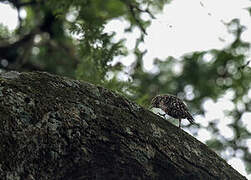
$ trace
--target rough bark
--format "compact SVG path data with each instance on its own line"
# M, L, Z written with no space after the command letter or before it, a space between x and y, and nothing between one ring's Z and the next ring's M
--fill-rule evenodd
M246 179L230 166L221 158L206 146L185 132L158 116L121 96L102 87L41 72L27 73L8 72L0 75L0 179L7 180L82 180L93 179L99 180L135 179L139 180L154 179L183 179L193 180L201 179L239 180Z

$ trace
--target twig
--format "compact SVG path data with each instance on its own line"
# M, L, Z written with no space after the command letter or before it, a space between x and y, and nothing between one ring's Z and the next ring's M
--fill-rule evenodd
M247 61L247 63L239 67L238 69L241 70L248 66L251 60Z
M125 3L129 10L134 20L144 34L147 35L145 28L143 26L142 22L141 22L139 17L138 16L139 12L141 13L145 13L149 14L149 15L152 19L156 19L154 15L150 12L149 8L143 9L140 8L138 4L136 4L136 5L128 0L120 0L124 3Z
M138 25L142 32L147 35L146 31L139 19L136 17L135 8L136 10L135 6L131 5L133 4L128 4L129 11L131 12L133 18Z

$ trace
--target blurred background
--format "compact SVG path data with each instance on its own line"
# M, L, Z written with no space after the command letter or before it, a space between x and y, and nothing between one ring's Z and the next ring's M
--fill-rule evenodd
M176 0L83 0L79 1L69 0L0 0L0 73L8 70L29 71L44 71L77 79L104 86L121 94L147 108L154 95L167 93L176 95L185 101L199 126L189 125L187 121L182 121L183 129L211 148L242 174L251 180L251 56L250 44L251 40L251 0L192 0L188 1ZM173 119L167 117L168 121Z

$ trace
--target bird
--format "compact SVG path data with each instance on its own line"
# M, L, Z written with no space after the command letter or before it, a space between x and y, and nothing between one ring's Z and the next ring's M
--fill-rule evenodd
M194 119L190 113L189 112L187 107L182 100L177 97L173 95L167 94L163 94L165 95L158 95L154 97L151 101L150 109L151 108L159 108L165 112L165 114L160 114L159 112L159 115L164 116L167 114L172 117L179 120L179 129L181 126L181 119L186 119L192 124L194 123Z

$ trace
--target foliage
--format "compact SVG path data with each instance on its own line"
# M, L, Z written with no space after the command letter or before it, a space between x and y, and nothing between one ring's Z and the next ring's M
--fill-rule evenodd
M227 139L220 135L220 130L217 126L218 118L205 127L215 136L206 143L220 154L230 148L234 151L233 156L238 152L243 152L242 160L244 159L248 169L251 173L251 158L245 143L251 134L241 122L243 114L251 111L251 102L247 95L250 89L251 71L248 66L249 62L246 55L250 48L250 44L242 41L241 36L245 28L238 19L233 19L227 26L235 38L230 45L220 50L213 49L206 52L195 52L185 55L180 59L169 57L164 60L156 59L155 64L158 70L154 73L144 71L143 64L144 55L148 52L140 50L139 46L144 40L145 30L156 13L161 10L168 0L83 0L50 0L46 1L38 0L31 1L21 0L14 1L10 0L2 1L10 4L19 10L23 7L28 15L25 19L20 18L20 26L11 34L4 26L0 25L0 40L5 43L0 43L0 59L8 60L8 66L2 66L7 69L29 70L40 70L73 77L110 88L130 98L143 106L148 107L150 99L157 94L166 93L175 94L187 100L189 106L195 114L205 114L202 106L206 98L216 101L229 91L234 94L231 100L235 106L230 112L225 112L226 116L233 120L228 126L234 131L234 138ZM128 52L124 44L124 39L115 42L115 32L104 32L105 25L111 21L119 18L131 24L123 31L130 32L137 28L142 31L134 47L135 62L130 66L129 81L123 81L119 79L119 74L124 73L126 67L121 63L113 63L116 58L121 57L125 59ZM146 20L141 17L147 14L150 18ZM175 71L177 66L180 71Z

